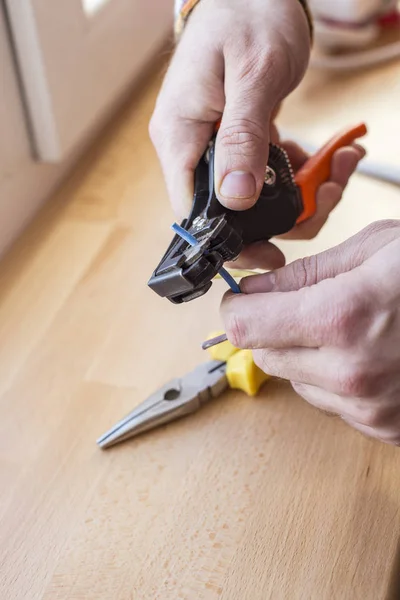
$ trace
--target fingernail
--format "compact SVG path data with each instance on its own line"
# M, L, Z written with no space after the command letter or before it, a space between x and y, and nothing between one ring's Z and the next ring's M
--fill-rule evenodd
M276 276L274 272L271 272L260 275L256 275L247 277L241 280L240 285L241 291L246 294L261 293L267 293L273 291L275 284L276 280Z
M256 181L252 174L244 171L233 171L225 176L220 189L220 193L227 198L250 198L254 196L256 192Z

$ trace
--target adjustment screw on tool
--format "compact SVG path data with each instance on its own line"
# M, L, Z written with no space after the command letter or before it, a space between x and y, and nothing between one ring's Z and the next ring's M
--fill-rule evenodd
M267 166L265 172L264 180L267 185L272 186L275 184L276 180L276 174L273 169L269 166Z

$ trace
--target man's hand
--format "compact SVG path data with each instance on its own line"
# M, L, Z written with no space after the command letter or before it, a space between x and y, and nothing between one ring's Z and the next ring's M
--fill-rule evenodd
M244 210L254 205L260 194L268 158L270 127L279 104L300 82L307 67L310 51L310 34L306 17L299 0L201 0L189 18L187 27L177 48L160 93L150 127L150 133L160 159L173 207L180 216L186 216L192 203L194 171L212 136L216 122L222 117L216 145L215 183L217 195L222 204L234 210Z
M222 313L229 340L237 347L255 349L254 356L256 362L267 373L291 381L295 390L309 402L325 411L337 414L354 427L366 434L394 444L400 444L400 221L384 221L373 224L346 242L324 253L297 261L272 273L246 278L241 283L243 294L238 296L227 294L222 305Z
M215 176L217 196L223 205L235 210L243 210L251 207L258 199L263 183L270 142L280 143L278 132L273 122L281 102L300 82L307 67L310 50L309 27L299 0L248 0L201 0L190 16L186 30L178 46L163 84L151 122L150 133L160 159L173 208L180 217L187 216L193 199L194 171L212 136L216 122L223 117L217 139ZM355 145L338 151L332 161L332 175L330 181L322 185L317 194L317 213L313 218L297 227L287 235L293 238L310 238L317 234L340 199L347 182L363 155L363 149ZM245 249L236 263L235 268L279 268L285 264L285 258L279 249L269 242L261 242ZM283 143L296 170L305 162L307 155L293 143Z
M335 152L331 162L331 174L329 180L321 185L317 192L316 199L317 210L313 216L295 227L288 233L279 237L286 239L311 239L315 237L326 223L330 214L340 201L351 176L355 171L359 162L365 155L365 149L360 145L356 143L350 146L342 148ZM259 242L245 248L236 262L227 265L228 267L246 269L274 269L284 266L285 258L281 251L270 242ZM295 172L300 169L309 157L298 145L292 142L282 141L274 124L271 128L271 141L285 149L288 155Z

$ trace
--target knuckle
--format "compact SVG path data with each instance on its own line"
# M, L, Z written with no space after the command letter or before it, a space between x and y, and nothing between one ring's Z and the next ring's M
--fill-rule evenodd
M301 288L310 287L318 282L318 257L314 255L312 256L304 257L293 263L293 267L298 274L298 278Z
M393 311L394 310L384 308L378 311L377 312L368 324L365 334L365 338L368 344L377 344L388 335L388 334L396 325L397 312Z
M335 331L337 340L340 346L348 346L354 339L354 330L356 322L356 316L354 311L348 307L336 307L331 316L330 327L331 331Z
M369 407L362 412L358 419L361 424L374 429L378 427L382 426L385 420L385 416L382 410L377 406Z
M280 36L279 51L269 37L267 32L263 31L255 36L253 27L241 31L239 37L231 38L228 43L229 53L237 60L238 76L243 82L256 87L267 94L266 84L274 85L277 81L289 91L299 80L299 73L304 69L304 57L298 57L293 54L291 44L287 42L284 36Z
M359 369L355 367L348 368L343 370L339 378L339 390L342 395L349 397L362 397L364 394L364 385L363 372Z
M268 375L280 378L282 375L282 370L277 363L276 359L271 361L271 354L266 350L258 350L253 352L253 359L255 363L263 372L268 374Z
M219 135L219 142L222 148L231 154L234 153L251 157L259 157L260 153L260 145L265 145L265 137L262 128L255 122L249 119L243 118L232 119L230 125L224 128Z
M288 381L293 374L295 373L296 380L301 381L306 380L306 375L296 359L293 357L291 352L286 350L268 349L261 349L253 351L253 358L256 365L263 371L271 376Z
M368 329L368 323L370 319L370 309L364 300L357 296L346 294L341 300L332 304L332 309L330 312L330 320L328 317L328 326L331 332L334 332L335 340L339 346L346 347L354 345L365 333Z
M338 392L345 397L356 398L365 398L373 396L376 390L376 376L367 370L365 366L361 365L350 365L341 367L338 379Z
M270 74L276 71L276 53L267 45L259 43L255 43L251 34L243 37L242 43L240 47L242 52L239 64L239 79L255 85L264 86L264 82L269 78Z
M397 407L388 404L384 397L377 399L375 399L366 404L358 408L357 421L363 425L375 429L385 430L389 436L395 436L400 435L398 420L398 411Z

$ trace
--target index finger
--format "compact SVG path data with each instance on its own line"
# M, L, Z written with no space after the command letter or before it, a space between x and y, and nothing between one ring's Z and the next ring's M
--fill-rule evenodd
M356 312L362 312L362 306L359 302L359 295L355 289L350 276L346 273L334 279L325 280L311 287L306 287L296 291L233 295L228 293L223 299L221 311L228 339L237 348L259 349L263 348L280 349L297 347L316 348L328 346L346 345L349 339L356 334L356 328L365 328L365 319L357 317Z
M190 211L193 196L194 172L201 157L205 151L213 133L216 121L220 118L224 107L223 72L223 57L213 47L204 43L200 46L193 43L192 38L186 36L181 41L165 76L150 123L150 135L160 161L172 206L180 218L187 217Z

